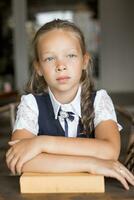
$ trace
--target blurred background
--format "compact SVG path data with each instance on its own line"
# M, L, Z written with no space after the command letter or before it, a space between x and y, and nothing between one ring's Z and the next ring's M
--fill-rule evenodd
M85 36L88 51L92 54L94 65L93 73L96 87L97 89L102 88L106 89L112 98L114 103L117 108L117 114L119 122L123 125L124 128L121 135L122 141L122 151L121 155L125 155L129 139L132 134L133 130L134 100L134 0L86 0L29 0L0 0L0 70L0 142L0 154L1 159L4 159L4 153L9 139L15 113L16 104L13 104L19 101L20 94L24 93L24 87L30 75L31 57L31 43L36 30L44 23L53 19L58 18L70 20L76 23L82 30ZM4 172L5 165L0 166L0 171Z
M98 88L106 88L110 93L115 94L134 93L134 63L133 59L134 45L134 4L133 0L108 0L77 0L73 1L69 0L27 0L0 0L0 42L1 46L0 51L0 92L17 91L22 94L24 86L30 75L31 53L31 42L36 31L42 24L55 18L68 19L76 23L83 31L86 39L87 49L92 55L94 62L94 74L96 86Z

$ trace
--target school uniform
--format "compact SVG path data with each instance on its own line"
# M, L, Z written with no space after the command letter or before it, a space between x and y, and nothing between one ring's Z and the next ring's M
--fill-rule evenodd
M20 104L18 107L17 115L15 123L13 132L18 129L25 129L31 132L36 135L44 135L61 136L65 136L65 124L63 119L59 116L58 117L59 109L61 109L66 112L73 112L74 114L74 119L75 120L71 121L67 118L68 128L68 137L88 137L82 133L82 125L80 121L81 116L80 97L81 91L81 87L79 87L78 91L73 101L68 104L62 104L56 100L53 94L49 88L47 93L40 95L34 95L30 94L22 96ZM121 130L121 126L117 123L117 120L114 107L111 99L105 90L100 90L95 93L93 93L92 97L92 101L94 108L95 115L94 122L94 127L95 127L102 121L108 120L110 119L116 122L118 126L119 130ZM89 137L94 137L94 132L91 134L89 134Z

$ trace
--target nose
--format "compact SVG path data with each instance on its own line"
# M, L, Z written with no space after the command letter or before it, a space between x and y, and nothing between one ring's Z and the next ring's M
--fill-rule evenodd
M67 69L65 64L62 62L57 62L56 67L56 72L58 72L63 71Z
M56 72L62 71L66 70L66 66L60 65L59 67L59 64L56 68Z

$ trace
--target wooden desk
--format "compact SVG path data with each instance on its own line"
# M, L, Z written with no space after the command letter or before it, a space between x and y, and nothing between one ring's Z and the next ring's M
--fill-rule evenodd
M19 177L15 176L7 176L1 175L0 178L0 200L37 200L35 199L40 200L134 200L134 187L131 187L129 191L127 191L123 188L119 182L113 179L106 179L106 192L101 194L84 194L86 193L80 194L20 194L19 187Z
M3 92L1 93L0 91L0 106L13 102L15 102L19 100L19 95L17 91L13 91L9 92Z

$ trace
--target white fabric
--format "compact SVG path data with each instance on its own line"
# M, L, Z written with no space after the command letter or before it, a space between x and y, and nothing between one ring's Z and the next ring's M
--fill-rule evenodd
M39 113L37 104L35 98L32 94L27 94L29 95L23 95L21 98L21 102L19 106L18 107L17 115L14 127L13 132L17 129L26 129L36 135L38 134L39 127L38 124L38 117ZM101 122L109 119L114 121L117 122L117 120L115 112L114 106L110 97L104 89L97 91L94 103L94 108L95 114L94 125L95 127ZM81 88L79 88L79 89L76 96L72 102L68 104L62 104L57 101L49 89L49 92L53 107L54 109L55 117L56 119L59 110L60 105L63 111L71 111L75 113L75 119L72 121L68 120L68 133L69 137L76 137L77 133L77 127L79 119L81 115L80 102L80 96ZM59 119L62 126L64 130L64 122L60 119ZM119 131L123 128L117 123Z

